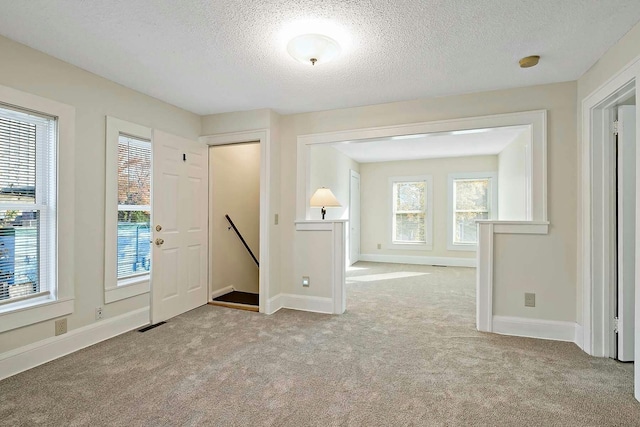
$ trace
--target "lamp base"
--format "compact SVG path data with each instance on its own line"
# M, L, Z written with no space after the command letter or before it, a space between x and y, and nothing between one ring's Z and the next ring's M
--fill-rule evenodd
M322 216L322 220L324 220L325 219L326 209L323 207L322 206L321 212Z

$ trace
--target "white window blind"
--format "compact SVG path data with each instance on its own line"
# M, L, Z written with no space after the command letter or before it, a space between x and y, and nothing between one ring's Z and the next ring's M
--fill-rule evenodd
M55 118L15 109L0 105L0 304L12 303L24 299L50 294L55 296L56 286L56 141L57 134Z
M425 181L418 181L414 182L393 182L393 242L406 243L426 243L426 194L427 188Z
M120 135L118 141L118 202L117 251L117 279L149 274L151 265L150 244L151 234L150 230L151 196L151 145L150 141L131 137L126 135Z
M487 219L491 218L491 209L490 178L485 178L481 179L455 179L453 184L454 216L453 221L454 231L453 229L454 244L473 244L477 243L477 231L476 220Z

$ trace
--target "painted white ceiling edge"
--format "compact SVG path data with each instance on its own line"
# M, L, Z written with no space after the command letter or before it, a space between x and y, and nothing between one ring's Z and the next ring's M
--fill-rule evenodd
M528 135L530 140L530 129L526 126L513 126L506 127L435 133L419 135L409 135L398 137L352 141L348 141L332 144L331 146L348 157L359 163L367 163L457 157L492 155L496 155L503 151L507 146L523 135Z
M269 108L282 114L326 110L576 80L640 19L640 2L636 0L482 0L407 0L400 2L380 2L293 0L255 0L250 2L197 0L110 0L105 2L78 0L0 0L0 31L2 35L125 86L200 115ZM339 42L343 53L331 63L312 66L297 62L286 53L286 44L293 36L311 32L323 33ZM543 57L539 66L524 70L518 67L518 58L533 54Z

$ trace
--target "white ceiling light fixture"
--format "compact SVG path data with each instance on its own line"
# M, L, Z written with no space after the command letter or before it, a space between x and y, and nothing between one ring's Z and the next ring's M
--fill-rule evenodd
M323 63L329 62L338 56L341 51L340 45L333 39L327 36L320 34L305 34L292 38L287 45L287 52L295 59L302 63L314 65L318 62Z

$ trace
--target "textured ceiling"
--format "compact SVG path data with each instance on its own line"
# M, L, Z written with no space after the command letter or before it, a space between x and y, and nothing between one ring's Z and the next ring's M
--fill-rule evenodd
M120 0L98 1L74 0L0 0L0 34L134 89L200 114L267 108L286 113L322 110L571 80L575 80L640 19L640 0L327 0L250 0ZM331 63L310 66L296 62L286 52L286 42L298 33L321 32L341 42L344 53ZM541 54L540 66L522 71L517 63L520 56Z
M366 140L333 144L334 148L347 156L360 163L364 163L439 158L445 158L466 156L495 155L499 153L508 145L525 132L529 131L529 127L517 126L476 130L479 133L468 133L464 131L434 133L422 135L414 135L410 138L400 137Z

